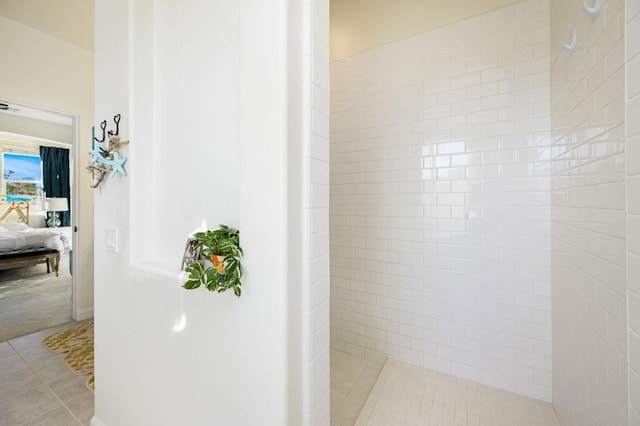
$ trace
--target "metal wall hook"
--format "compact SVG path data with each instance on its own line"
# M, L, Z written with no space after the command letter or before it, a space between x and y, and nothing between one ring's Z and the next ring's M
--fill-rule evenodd
M577 39L575 27L572 27L571 36L571 40L569 44L565 42L562 43L564 50L570 53L572 53L576 51L577 47Z
M115 136L117 136L119 133L119 124L121 117L121 115L120 114L116 114L113 119L114 119L115 125L116 123L116 128L115 133L112 134Z
M108 121L104 120L100 123L100 126L102 130L102 139L95 138L95 136L94 135L94 140L99 143L101 143L105 141L106 135L106 130L107 122Z
M585 0L583 4L583 8L586 14L594 18L596 18L600 15L602 7L602 0L594 0L593 6L589 6L586 0Z
M110 137L113 136L117 136L119 133L119 124L121 117L121 115L120 114L116 114L113 119L116 125L116 127L115 131L109 131L108 134Z

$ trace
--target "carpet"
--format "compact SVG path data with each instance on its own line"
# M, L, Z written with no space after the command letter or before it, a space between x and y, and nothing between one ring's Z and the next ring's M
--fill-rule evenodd
M94 322L89 322L72 328L59 332L53 334L43 339L43 343L52 353L67 353L64 358L64 362L75 375L84 375L91 374L86 383L87 388L93 393L94 389Z
M7 270L0 270L0 325L0 342L5 341L45 329L72 322L72 278L69 272L68 262L69 256L64 254L60 260L59 278L53 273L46 274L46 264L40 264L33 266Z

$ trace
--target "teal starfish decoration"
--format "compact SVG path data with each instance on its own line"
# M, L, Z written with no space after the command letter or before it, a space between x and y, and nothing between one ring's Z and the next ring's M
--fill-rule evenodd
M104 166L104 168L110 170L109 177L113 177L117 172L123 176L127 176L127 172L124 168L124 164L126 163L127 159L126 157L120 157L118 152L115 152L112 154L113 158L103 157L99 152L95 150L91 150L90 153L93 157L91 163L93 164L98 163Z
M104 158L104 157L98 150L94 149L93 149L88 152L92 155L91 165L92 164L96 164L94 163L98 162L102 163L102 161Z
M113 155L113 160L108 160L104 162L106 166L107 165L113 167L109 177L113 177L116 173L120 173L123 176L127 176L127 172L124 168L124 165L128 159L125 157L120 158L119 153L115 152Z

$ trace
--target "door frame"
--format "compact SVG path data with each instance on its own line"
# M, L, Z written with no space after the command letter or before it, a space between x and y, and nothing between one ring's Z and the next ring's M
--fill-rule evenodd
M79 160L79 149L78 151L79 137L78 114L74 114L36 105L33 105L18 101L13 101L6 98L0 98L3 102L22 107L40 110L68 117L71 119L72 134L73 138L70 150L70 193L72 196L70 208L71 218L71 238L72 250L77 250L78 246L78 235L79 231L77 226L78 214L78 203L79 187L78 182ZM77 266L77 262L73 262L71 270L72 280L72 309L71 316L74 321L78 321L77 314L77 306L78 282L76 270ZM13 135L22 136L36 140L39 139L48 142L53 146L58 146L68 148L68 144L51 140L25 135L13 133ZM77 257L77 253L72 253L69 259L71 263L71 256Z

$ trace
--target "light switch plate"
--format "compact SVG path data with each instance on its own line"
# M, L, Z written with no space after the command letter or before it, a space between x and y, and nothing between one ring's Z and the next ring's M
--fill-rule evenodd
M107 228L106 232L105 241L106 250L110 252L117 253L118 251L118 232L117 228Z

